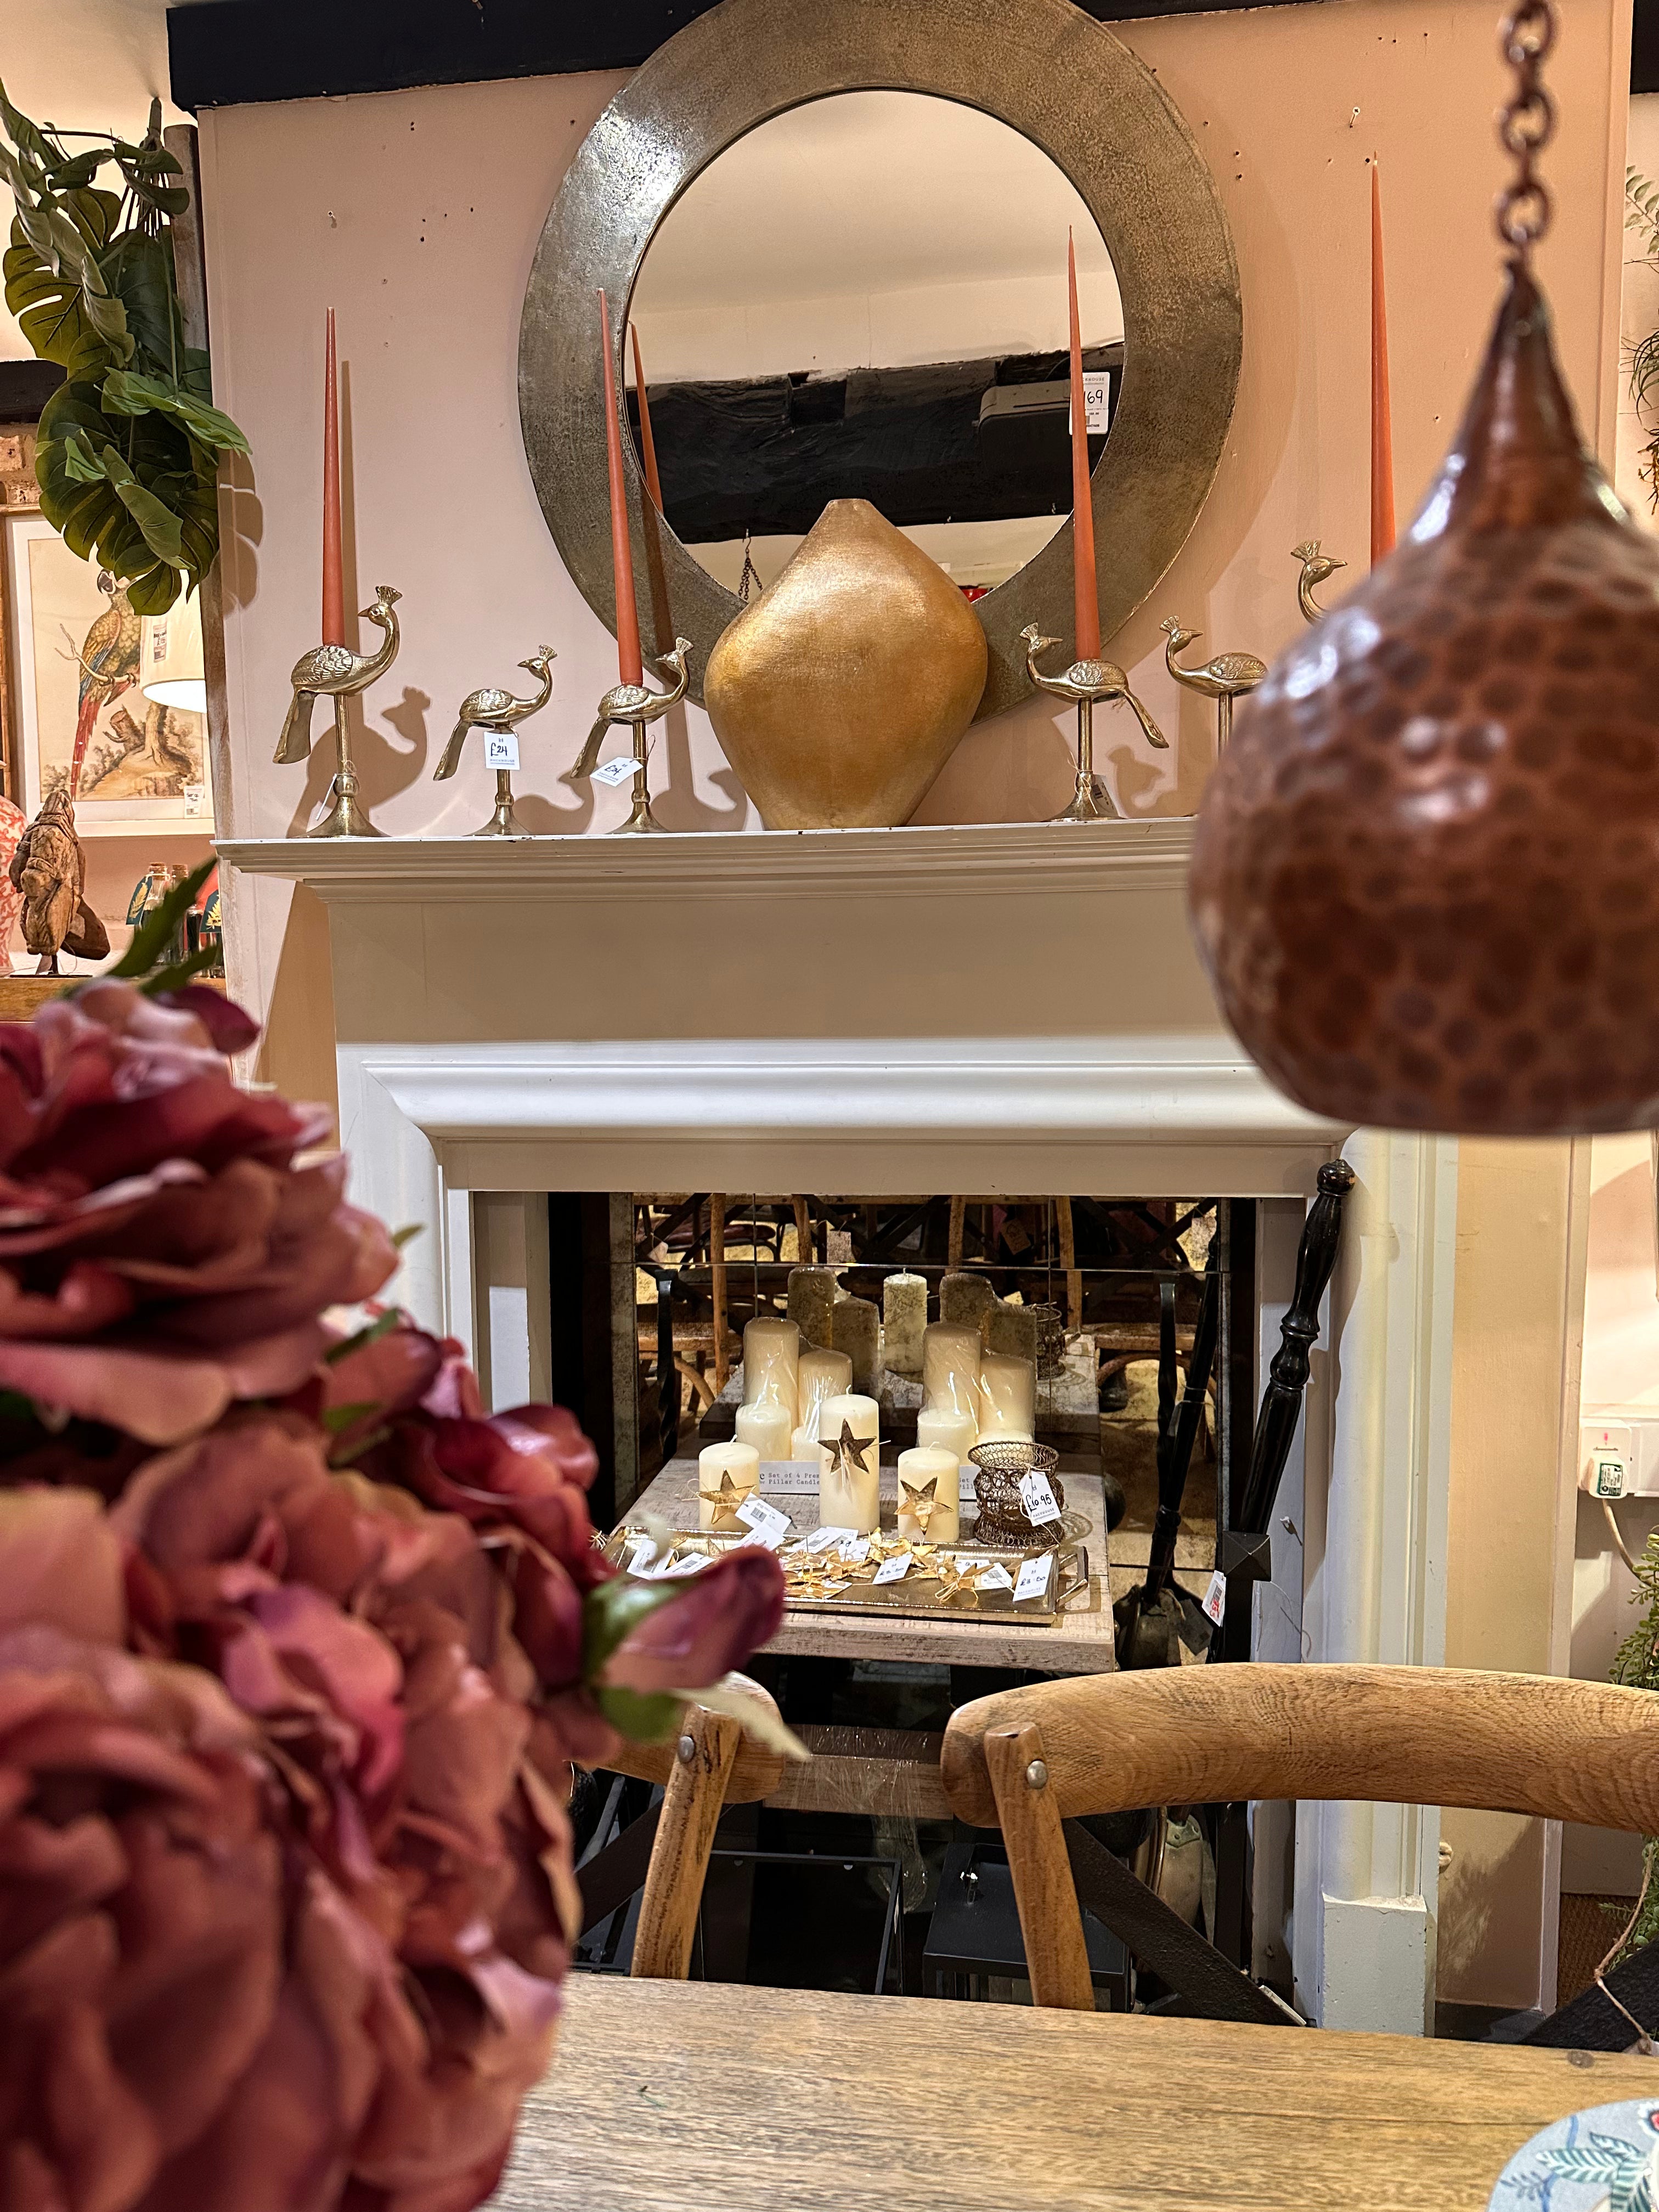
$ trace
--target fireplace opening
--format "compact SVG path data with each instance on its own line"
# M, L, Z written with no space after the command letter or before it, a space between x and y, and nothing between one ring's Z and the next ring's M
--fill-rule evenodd
M782 1341L803 1376L812 1349L838 1352L844 1386L876 1401L880 1498L874 1540L893 1546L902 1456L927 1437L927 1330L971 1330L987 1377L1031 1363L1030 1446L1043 1449L1081 1563L1077 1611L1010 1640L994 1620L934 1625L921 1610L889 1620L793 1606L780 1638L753 1664L791 1725L858 1780L843 1810L769 1805L728 1808L708 1881L694 1970L727 1978L835 1987L984 1990L1000 1980L993 1954L964 1965L939 1914L967 1881L987 1901L1006 1882L947 1821L902 1797L909 1750L922 1757L957 1705L1013 1683L1119 1664L1114 1608L1146 1583L1158 1499L1160 1442L1171 1433L1208 1321L1214 1349L1200 1402L1188 1405L1190 1442L1174 1571L1186 1595L1164 1664L1200 1662L1210 1634L1201 1612L1234 1480L1248 1467L1258 1393L1258 1201L1237 1197L638 1192L553 1194L548 1199L554 1395L576 1409L600 1449L595 1524L656 1534L617 1538L622 1559L645 1559L641 1543L724 1526L703 1454L760 1437L757 1496L792 1521L784 1555L822 1526L819 1444L803 1431L804 1386L769 1431L760 1365ZM1204 1858L1208 1927L1236 1959L1250 1959L1250 1850L1241 1820L1218 1812L1190 1841ZM574 1809L585 1848L601 1850L649 1796L622 1777L585 1781ZM625 1967L632 1934L622 1907L583 1942L584 1964ZM969 1463L955 1495L961 1545L985 1542L983 1488ZM1123 1965L1102 1956L1103 2002L1118 2002Z

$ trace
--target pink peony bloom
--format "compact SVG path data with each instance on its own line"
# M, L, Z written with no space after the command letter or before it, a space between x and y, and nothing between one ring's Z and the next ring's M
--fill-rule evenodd
M295 1158L328 1133L324 1113L238 1091L206 1025L190 1005L164 1006L123 983L100 981L42 1008L30 1025L0 1025L0 1385L50 1409L118 1428L147 1443L169 1443L208 1427L234 1400L286 1394L301 1384L327 1343L319 1319L328 1306L368 1297L393 1271L396 1254L381 1224L343 1201L344 1163L337 1158L296 1168Z

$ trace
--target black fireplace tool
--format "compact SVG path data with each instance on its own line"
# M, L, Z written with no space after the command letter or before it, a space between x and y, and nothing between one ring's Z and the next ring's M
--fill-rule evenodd
M1270 1522L1300 1415L1310 1366L1310 1351L1319 1334L1319 1309L1333 1274L1339 1249L1344 1205L1356 1178L1347 1162L1338 1158L1322 1166L1299 1245L1291 1302L1281 1325L1281 1347L1272 1362L1255 1430L1249 1465L1226 1528L1218 1533L1216 1565L1222 1583L1220 1623L1211 1640L1207 1657L1212 1661L1249 1659L1251 1642L1254 1583L1272 1578Z
M1145 1581L1114 1605L1117 1665L1123 1671L1180 1664L1182 1642L1200 1650L1209 1630L1200 1601L1175 1580L1175 1559L1186 1483L1205 1408L1219 1331L1221 1279L1218 1244L1212 1243L1182 1395L1175 1401L1178 1373L1175 1279L1160 1282L1159 1402L1157 1450L1158 1500Z

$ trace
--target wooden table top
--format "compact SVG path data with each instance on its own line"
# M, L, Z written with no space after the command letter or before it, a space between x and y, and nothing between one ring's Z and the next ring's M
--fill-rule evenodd
M847 1614L791 1609L777 1635L764 1648L769 1653L1030 1669L1064 1676L1110 1672L1115 1664L1103 1489L1097 1476L1063 1474L1066 1506L1089 1523L1081 1540L1089 1553L1090 1585L1050 1626L942 1613L937 1618ZM672 1461L654 1477L623 1517L631 1526L650 1513L681 1529L696 1526L697 1462L687 1456ZM762 1494L793 1515L798 1531L817 1525L817 1496L770 1492L763 1483ZM880 1484L883 1527L895 1526L896 1468L882 1465Z
M494 2203L499 2212L1483 2212L1501 2166L1533 2134L1577 2108L1656 2093L1652 2061L1356 2034L1035 2010L1026 2008L582 1976L571 1978L558 2058L526 2105L512 2164Z

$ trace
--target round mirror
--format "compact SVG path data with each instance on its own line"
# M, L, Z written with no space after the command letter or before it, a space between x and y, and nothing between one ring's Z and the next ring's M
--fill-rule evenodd
M912 401L941 428L937 471L904 429L886 442L886 471L836 483L879 507L972 590L989 651L981 719L1029 695L1023 629L1069 639L1073 609L1070 495L1050 475L1066 410L1032 398L1066 344L1065 229L1079 239L1084 331L1109 423L1092 474L1101 629L1108 640L1152 590L1193 526L1222 455L1239 373L1243 323L1237 265L1218 193L1188 128L1152 73L1106 27L1065 0L720 0L650 56L616 96L572 160L544 230L526 294L520 341L520 406L530 472L561 556L587 601L614 631L616 613L605 428L606 382L632 368L622 303L636 312L667 521L647 495L642 446L623 441L639 617L647 655L690 640L689 696L699 698L709 651L738 612L744 530L752 531L764 576L817 518L850 434L875 435L884 408ZM967 483L970 449L1006 477L1000 498ZM595 294L603 288L617 320L610 358L602 355ZM1014 296L1030 288L1033 317L1016 320ZM731 386L754 395L747 428ZM934 376L953 398L923 406Z
M650 240L632 297L631 317L665 519L694 559L729 589L773 580L831 499L868 499L975 598L1005 582L1052 538L1072 508L1066 237L1074 237L1092 462L1098 461L1124 371L1123 307L1107 245L1079 191L1045 153L999 118L951 100L906 91L867 89L795 106L742 136L692 181ZM643 453L634 344L624 352L629 416Z

